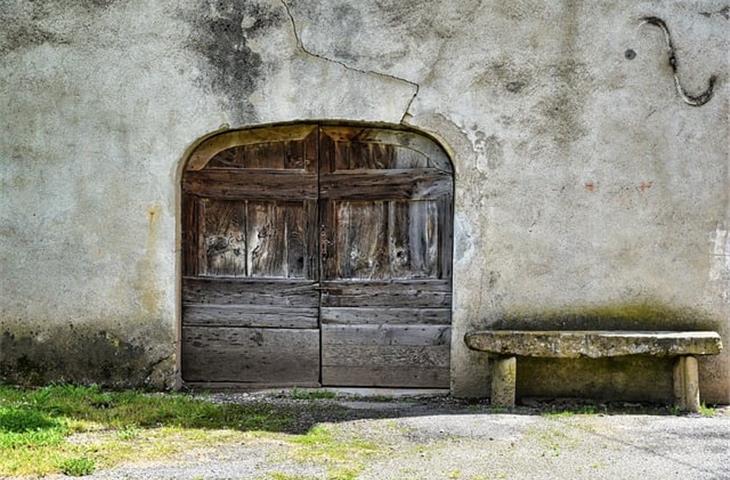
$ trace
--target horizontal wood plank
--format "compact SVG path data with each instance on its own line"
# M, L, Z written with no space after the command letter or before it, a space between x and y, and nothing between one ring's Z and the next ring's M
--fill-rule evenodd
M417 324L440 325L449 325L451 321L451 313L449 308L403 308L381 307L322 307L320 313L321 323L332 324L381 324L402 325Z
M319 291L317 283L309 281L283 280L267 279L268 280L191 277L184 277L182 288L183 304L250 305L278 305L304 307L317 307L319 303Z
M249 129L226 132L208 138L199 145L191 156L185 168L189 171L197 171L203 169L214 156L220 152L235 146L251 145L281 141L293 141L302 140L314 132L318 126L311 124L282 126Z
M452 177L436 169L393 169L391 170L361 170L350 172L322 174L320 178L320 197L327 199L342 198L368 200L393 199L412 200L433 199L451 195L452 191Z
M322 349L322 364L325 368L329 366L348 367L360 367L367 366L375 368L411 368L415 367L422 368L449 368L449 350L448 345L422 346L375 346L329 345Z
M322 341L323 349L336 345L359 346L448 346L450 342L450 326L420 325L322 325Z
M271 305L204 305L184 305L182 314L183 326L195 326L252 327L301 328L310 329L318 327L318 308L295 307Z
M376 387L438 388L448 388L450 383L450 369L438 367L434 368L403 367L399 368L385 367L376 368L372 367L332 366L322 366L322 386Z
M183 351L182 362L183 367L182 374L184 381L223 382L227 381L289 384L318 382L320 362L319 347L319 330L205 327L184 327L182 333Z
M450 308L451 302L451 290L450 281L431 279L427 280L412 280L401 282L354 282L350 281L336 282L322 282L322 307L375 307L379 306L400 307L425 307L429 308L445 307Z
M422 134L403 130L344 126L329 126L320 128L321 137L326 137L334 143L367 143L399 146L410 149L428 158L430 164L434 167L449 173L453 173L453 168L446 152L436 142Z
M220 168L216 169L188 172L184 176L182 187L185 193L206 197L222 199L281 200L312 200L317 198L317 175L284 170L268 169L245 169Z

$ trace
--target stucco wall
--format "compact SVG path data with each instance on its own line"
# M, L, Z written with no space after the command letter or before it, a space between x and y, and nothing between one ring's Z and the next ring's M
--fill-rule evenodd
M730 160L728 142L728 4L724 2L546 1L287 1L48 0L41 2L4 0L0 2L0 126L0 269L0 377L12 381L68 380L123 385L170 385L175 379L178 267L177 203L180 164L197 140L217 129L296 120L347 120L410 125L438 137L451 152L456 170L455 286L452 385L455 394L469 396L486 393L485 357L469 353L460 340L467 329L485 326L668 329L718 329L730 346ZM522 394L581 394L661 399L669 396L669 363L639 360L600 362L523 362L519 388ZM680 80L691 95L704 91L710 75L718 75L713 98L702 107L689 106L677 95L662 31L638 20L647 14L663 18L673 33ZM730 352L702 363L701 379L705 401L730 402Z

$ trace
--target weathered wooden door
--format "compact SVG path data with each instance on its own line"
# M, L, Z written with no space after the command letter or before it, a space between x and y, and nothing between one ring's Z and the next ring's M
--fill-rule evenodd
M450 309L451 305L452 179L450 164L444 153L426 138L409 132L351 127L321 128L320 139L320 215L322 232L320 242L322 294L320 315L322 334L322 384L327 385L423 387L449 387Z
M183 301L182 364L184 381L195 383L243 383L251 385L317 385L447 387L449 383L449 351L451 294L452 170L446 154L432 141L414 133L382 129L304 125L225 133L204 142L189 161L183 180Z
M182 374L185 381L210 383L227 382L268 385L318 385L320 373L320 336L318 328L318 222L317 203L318 163L317 126L306 125L229 133L215 137L202 145L191 158L183 177L183 249Z

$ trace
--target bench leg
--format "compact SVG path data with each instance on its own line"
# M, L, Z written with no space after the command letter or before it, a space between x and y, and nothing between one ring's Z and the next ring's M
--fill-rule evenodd
M491 367L491 405L503 407L514 407L515 403L516 381L516 357L499 357L490 359Z
M676 359L674 370L673 383L674 389L675 405L683 411L699 412L700 403L698 369L698 363L696 357L692 356L681 356Z

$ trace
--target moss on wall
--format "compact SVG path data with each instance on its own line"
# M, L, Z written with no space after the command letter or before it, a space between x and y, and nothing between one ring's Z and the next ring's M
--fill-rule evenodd
M78 325L71 324L29 328L25 325L3 323L0 327L0 381L25 385L39 385L54 382L66 382L82 384L97 384L113 387L133 387L148 386L158 388L169 387L174 379L173 352L173 342L169 339L165 342L161 337L167 336L163 330L132 335L104 329L100 326ZM171 351L162 352L159 345L168 345Z

